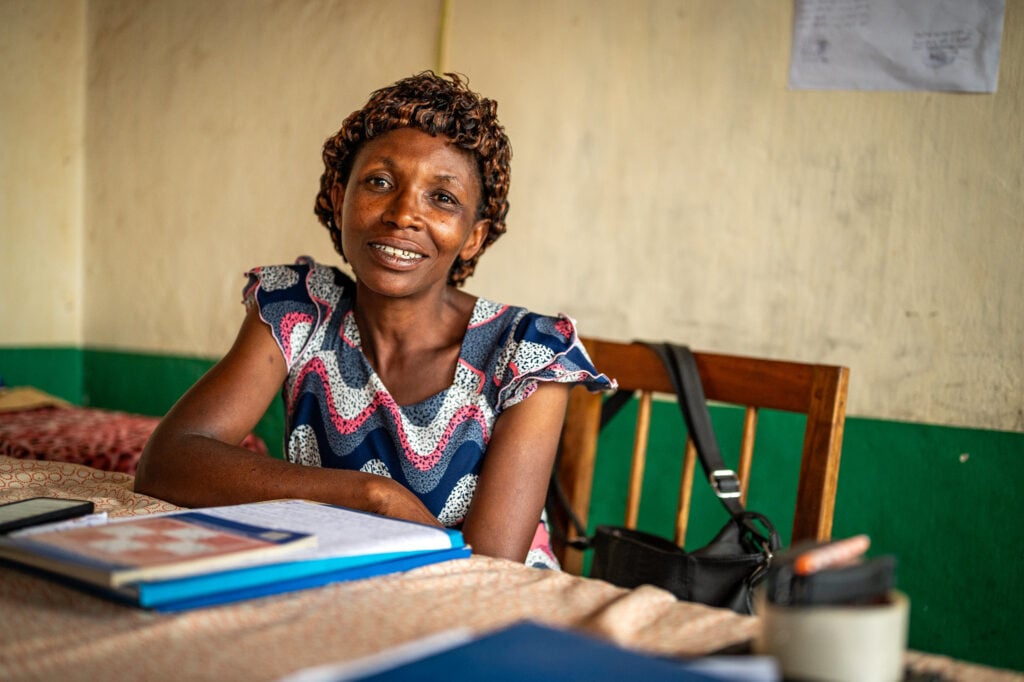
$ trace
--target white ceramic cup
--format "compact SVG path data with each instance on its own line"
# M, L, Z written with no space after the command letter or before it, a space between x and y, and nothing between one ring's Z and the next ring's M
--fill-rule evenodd
M754 642L755 652L775 657L786 679L812 680L834 682L896 682L904 678L904 655L906 648L909 619L909 601L903 593L892 590L886 603L875 605L846 605L782 606L767 603L762 594L758 596L758 611L762 621L760 631Z

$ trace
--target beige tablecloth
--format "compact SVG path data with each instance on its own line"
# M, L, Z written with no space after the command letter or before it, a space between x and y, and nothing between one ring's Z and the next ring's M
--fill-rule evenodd
M627 591L602 582L483 557L441 563L405 573L177 614L160 614L120 605L10 567L0 567L0 680L275 680L301 668L357 658L448 629L466 626L481 633L526 618L553 625L576 627L627 646L664 655L687 656L706 654L752 638L760 621L726 611L678 601L665 591L650 587ZM38 495L89 498L112 516L136 515L175 509L170 504L131 492L132 477L76 465L0 458L0 502ZM937 671L955 680L1023 680L1014 674L913 652L907 656L916 669Z

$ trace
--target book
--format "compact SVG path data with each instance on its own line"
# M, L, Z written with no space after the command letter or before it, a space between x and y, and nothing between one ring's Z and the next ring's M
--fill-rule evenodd
M146 608L164 611L176 611L232 602L338 582L394 573L437 562L468 557L472 553L458 530L425 525L331 505L302 500L279 500L163 514L137 518L169 518L198 512L226 523L273 529L316 537L316 544L277 556L256 554L237 558L233 564L188 575L141 580L116 586L85 582L75 576L60 573L81 587L98 590L100 594ZM125 521L114 520L110 525Z
M134 583L185 577L232 567L250 560L275 558L316 544L315 534L237 522L200 512L187 512L170 515L142 516L95 526L78 527L11 535L0 539L0 557L103 587L115 588Z
M284 678L281 682L449 682L454 679L528 682L534 680L558 680L562 682L594 682L638 679L653 682L664 680L699 682L728 679L751 679L740 674L728 677L696 669L692 661L660 657L626 648L583 632L550 626L530 621L521 621L477 637L462 628L440 633L384 651L377 655L332 666L321 666L301 670Z
M288 562L267 567L263 570L247 569L209 576L209 581L174 581L163 583L144 583L137 586L134 602L140 606L163 612L173 612L251 599L327 585L408 571L419 567L451 560L468 558L471 554L471 547L465 545L442 550L418 551L380 555L369 555L348 560L343 558Z

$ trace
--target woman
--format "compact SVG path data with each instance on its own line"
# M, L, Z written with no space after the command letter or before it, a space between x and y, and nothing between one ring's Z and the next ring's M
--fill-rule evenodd
M511 150L492 101L476 96L456 75L445 78L427 71L375 92L324 146L324 171L315 210L355 278L302 257L294 265L255 268L243 295L248 311L233 347L168 413L149 441L138 468L135 490L186 506L209 506L288 497L313 499L425 523L459 527L476 553L555 566L540 519L570 386L580 382L597 391L613 385L592 367L569 318L544 316L471 296L460 289L487 247L504 233ZM286 462L261 456L238 447L282 387L287 415Z

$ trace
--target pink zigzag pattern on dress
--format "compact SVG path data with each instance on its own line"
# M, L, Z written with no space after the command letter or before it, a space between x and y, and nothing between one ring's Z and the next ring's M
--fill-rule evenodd
M454 433L455 429L463 423L469 421L477 421L483 431L484 443L485 448L489 440L489 435L486 429L486 423L478 407L474 405L464 405L457 410L448 421L444 432L437 446L432 452L425 456L416 455L414 451L408 447L403 428L400 436L402 440L404 453L412 465L422 471L426 471L433 467L439 461ZM420 465L419 460L425 460L430 463L425 467Z
M374 413L379 407L390 411L398 430L398 434L403 453L408 461L418 470L427 471L434 467L444 454L444 450L456 428L464 422L473 420L478 423L484 435L484 445L489 441L486 421L481 413L480 408L474 405L462 406L452 415L438 444L432 451L423 455L417 454L404 428L404 422L398 406L390 395L381 391L376 392L368 405L353 418L346 418L337 411L335 397L329 387L327 368L320 358L314 358L303 367L294 384L291 399L293 403L306 377L311 373L316 374L325 390L328 410L332 423L339 433L350 435L358 430Z
M292 354L292 331L298 325L303 323L310 324L314 323L311 315L298 312L289 312L284 315L281 320L281 342L286 360L290 363L294 361Z

